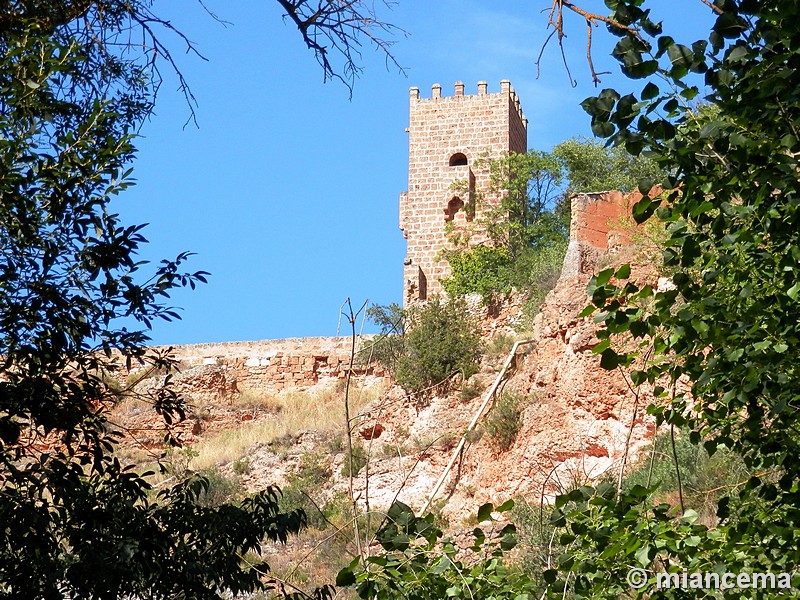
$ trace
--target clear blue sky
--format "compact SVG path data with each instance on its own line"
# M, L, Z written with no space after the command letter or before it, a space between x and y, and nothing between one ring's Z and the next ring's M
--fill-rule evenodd
M578 103L595 92L585 62L585 24L574 18L566 50L575 87L571 86L555 43L546 50L538 80L535 61L546 36L546 0L403 0L383 17L409 32L392 49L406 76L385 65L384 57L365 46L363 54L364 73L357 79L351 100L346 87L334 81L323 85L321 70L291 24L282 22L278 2L206 0L207 5L231 25L224 27L210 18L194 0L160 1L153 7L196 43L209 62L184 54L177 38L170 46L197 99L197 126L185 125L190 111L170 78L161 90L155 116L143 128L134 174L139 184L119 199L116 207L128 223L149 223L143 234L150 240L141 257L155 261L188 250L195 252L188 268L212 272L208 285L172 296L175 304L183 308L181 322L155 325L151 336L158 345L311 336L336 334L340 304L349 296L357 306L367 299L382 304L401 301L404 241L398 227L398 194L407 187L408 87L419 86L422 97L429 97L431 84L442 83L444 95L452 95L454 81L464 80L467 93L476 93L476 81L488 80L490 93L499 91L499 80L510 79L529 121L529 148L546 149L574 135L590 135L589 120ZM597 70L618 70L608 54L611 41L602 28L595 34ZM705 14L697 0L682 0L686 10L676 17L684 28ZM631 85L617 77L608 75L601 88ZM601 2L592 0L584 4L600 8Z

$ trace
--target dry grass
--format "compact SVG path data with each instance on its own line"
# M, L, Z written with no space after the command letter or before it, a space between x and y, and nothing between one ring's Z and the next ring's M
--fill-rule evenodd
M331 387L320 391L308 392L292 391L277 395L264 395L260 398L252 392L244 393L246 405L270 406L272 413L267 420L245 422L235 429L229 429L203 439L192 448L198 453L190 467L199 470L230 463L245 456L250 448L257 444L268 443L279 438L296 435L300 431L309 430L332 432L344 429L344 394ZM379 397L384 389L377 387L367 389L351 388L350 409L353 415L366 405Z
M261 409L276 413L281 411L283 407L277 396L271 394L267 394L253 390L245 389L242 393L229 403L231 406L249 409Z
M119 401L115 403L112 414L124 417L143 412L153 411L153 405L152 401L145 400L139 395L131 393L124 394Z

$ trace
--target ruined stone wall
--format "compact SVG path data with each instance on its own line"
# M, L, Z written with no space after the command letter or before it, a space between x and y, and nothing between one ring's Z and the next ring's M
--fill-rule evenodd
M631 244L631 234L634 228L631 216L631 207L643 197L639 192L627 194L617 191L586 193L577 194L571 198L571 210L570 239L562 270L562 278L574 277L580 274L591 273L595 266L599 255L606 253L613 254Z
M344 379L350 366L351 340L350 336L295 338L249 342L233 342L174 346L172 351L175 358L180 361L182 371L189 371L202 366L217 366L228 380L234 380L238 391L252 390L276 392L292 388L305 388L321 383ZM356 361L353 373L359 376L370 375L380 377L388 377L377 365L363 367ZM357 349L370 342L373 336L360 336Z
M410 88L409 173L408 191L400 195L400 227L407 241L407 253L404 270L404 304L442 293L439 280L450 275L447 261L437 260L447 243L446 228L449 222L455 227L480 220L481 215L499 202L499 196L489 194L489 166L475 164L480 159L500 157L510 152L524 153L527 149L527 121L522 112L518 97L508 81L502 81L500 92L489 94L487 82L478 82L478 95L464 95L464 83L456 83L454 96L442 98L440 85L434 85L431 98L421 99L418 87ZM468 209L471 198L483 196L472 215ZM473 227L472 243L478 243L486 239ZM455 182L461 182L459 190L452 187Z

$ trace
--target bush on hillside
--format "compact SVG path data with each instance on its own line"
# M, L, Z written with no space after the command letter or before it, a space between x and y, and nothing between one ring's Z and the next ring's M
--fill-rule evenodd
M426 304L403 309L395 305L387 307L371 307L369 314L373 321L381 326L382 332L370 348L365 350L363 355L368 354L385 366L393 376L397 383L410 393L419 393L430 390L445 382L457 372L465 379L476 373L481 355L481 341L476 326L466 310L466 302L460 298L448 301L435 298Z
M496 401L484 423L484 429L493 448L502 452L508 451L514 443L523 423L522 415L526 401L524 397L519 394L505 391Z

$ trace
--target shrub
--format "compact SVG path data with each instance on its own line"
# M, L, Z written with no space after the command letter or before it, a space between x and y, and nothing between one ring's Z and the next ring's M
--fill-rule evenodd
M476 328L466 310L466 304L462 298L445 301L435 298L424 306L412 308L409 312L410 325L405 336L405 351L398 362L395 377L398 383L407 391L418 392L431 388L444 382L455 373L460 372L465 379L477 372L481 351L481 342Z
M419 393L431 389L444 382L454 374L460 372L465 379L477 372L481 353L481 343L477 328L468 314L465 301L459 298L448 301L435 298L424 305L418 305L406 310L394 305L387 307L374 307L370 309L370 316L382 329L381 337L373 344L372 356L384 365L400 386L410 393Z
M364 365L376 360L392 373L395 372L398 362L405 352L404 336L407 313L398 305L393 303L389 305L372 305L367 310L367 315L371 321L380 327L381 332L371 343L360 350L358 356L359 361Z
M511 290L512 284L513 260L507 249L483 246L478 246L468 250L460 250L449 252L446 257L451 268L451 276L441 281L442 286L450 296L460 296L472 293L478 293L486 305L492 302L496 296L506 294Z
M514 336L505 333L501 331L494 335L489 342L486 351L487 356L492 359L505 358L512 348L515 342Z
M484 304L490 304L514 288L526 296L525 315L530 318L535 315L546 295L555 285L560 274L567 245L566 239L557 239L544 246L533 246L522 249L513 257L506 249L481 246L464 250L455 250L447 253L446 257L451 267L451 277L442 280L442 285L450 296L461 296L476 292L480 295Z
M474 377L467 380L464 380L460 391L460 398L463 402L467 402L479 396L485 388L485 386L481 380L476 377Z
M208 485L199 495L197 499L197 503L202 506L209 507L216 507L227 504L238 502L244 495L244 489L238 477L239 476L232 477L225 475L217 467L201 471L200 473L207 481Z
M492 446L501 451L507 451L514 442L522 424L522 414L524 406L524 397L516 393L504 392L495 403L484 424L484 429L488 435Z
M324 456L317 454L303 454L300 458L300 462L296 473L287 477L289 484L283 488L279 504L282 510L289 511L300 509L304 511L307 517L309 526L322 530L327 527L326 519L310 496L321 487L331 477L331 471Z
M317 489L329 479L331 475L331 471L324 457L319 454L303 454L300 458L300 463L297 473L289 478L291 483L297 487L313 489Z
M233 462L232 467L232 471L237 475L244 475L250 473L251 469L251 465L249 457L243 457Z
M750 478L754 473L747 469L742 457L721 446L711 457L701 444L693 444L690 439L691 433L687 430L676 430L674 455L669 433L660 433L654 438L648 453L623 480L623 488L628 490L637 484L646 487L659 484L658 494L673 498L678 494L679 486L676 469L680 470L681 482L680 488L686 507L696 510L705 521L714 522L717 506L717 501L723 494L728 493ZM677 456L677 469L675 461Z

